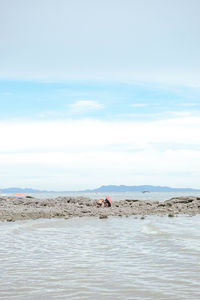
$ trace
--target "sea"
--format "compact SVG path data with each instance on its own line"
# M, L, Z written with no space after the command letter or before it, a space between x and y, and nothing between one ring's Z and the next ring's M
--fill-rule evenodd
M87 217L67 219L43 219L12 222L0 222L0 299L33 300L71 299L82 300L98 300L103 299L108 300L158 300L196 300L200 299L200 216L179 215L173 218L157 216L147 216L142 220L140 216L122 217L110 217L106 219L101 219L94 217ZM138 199L163 201L173 197L187 195L183 193L114 193L108 194L113 201L121 199ZM103 197L104 194L82 195L93 198ZM56 197L61 195L46 195L42 194L41 197ZM186 194L189 195L199 195L198 193Z

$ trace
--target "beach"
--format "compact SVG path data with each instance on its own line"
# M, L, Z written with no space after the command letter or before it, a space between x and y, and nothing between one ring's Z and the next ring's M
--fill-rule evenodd
M159 215L157 216L167 215L171 217L182 214L195 215L200 213L200 197L196 196L190 196L176 197L162 202L158 201L152 201L132 199L128 199L116 201L113 201L111 207L98 207L98 200L85 197L68 197L46 198L47 199L39 198L35 198L31 196L0 196L0 221L5 221L12 222L18 220L23 220L45 218L62 218L67 219L75 217L91 217L106 218L110 216L129 216L134 215L143 218L149 215Z

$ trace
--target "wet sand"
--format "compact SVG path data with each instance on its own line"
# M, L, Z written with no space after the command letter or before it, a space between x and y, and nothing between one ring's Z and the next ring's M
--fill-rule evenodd
M81 197L61 197L50 199L44 199L34 198L29 196L25 197L12 197L0 196L0 221L13 221L27 219L50 218L67 218L89 216L95 216L101 218L105 218L111 216L129 216L134 215L143 218L148 215L167 215L170 217L180 214L196 215L200 213L200 197L183 197L173 198L164 202L154 201L147 201L130 199L112 202L112 207L98 207L98 200Z

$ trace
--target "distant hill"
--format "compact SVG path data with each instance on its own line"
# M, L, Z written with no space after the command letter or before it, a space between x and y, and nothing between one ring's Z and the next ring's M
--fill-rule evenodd
M24 194L29 193L35 193L46 192L48 191L36 190L38 189L25 188L11 187L13 188L8 188L0 189L0 192L3 193L26 193Z
M151 192L200 192L200 189L186 188L173 188L166 186L162 186L142 185L138 186L114 185L103 185L98 188L94 189L90 189L79 191L52 191L42 190L27 188L21 188L15 187L0 189L0 193L25 193L23 194L30 193L43 193L64 192L97 192L101 193L116 192L142 192L146 191Z
M145 191L154 192L196 192L200 191L200 189L186 188L173 188L166 186L158 186L146 185L134 186L118 185L120 186L114 185L110 185L104 186L104 185L100 187L95 189L85 190L85 192L141 192Z

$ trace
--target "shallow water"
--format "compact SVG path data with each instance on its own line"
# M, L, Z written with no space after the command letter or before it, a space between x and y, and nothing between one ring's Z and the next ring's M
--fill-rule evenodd
M142 299L154 300L177 299L192 299L196 300L200 298L199 282L200 278L200 215L192 217L182 216L174 218L151 216L144 220L132 218L111 217L107 219L89 218L76 218L67 220L59 219L27 221L21 221L13 223L0 222L0 299L34 300L59 299L129 299L133 300Z

